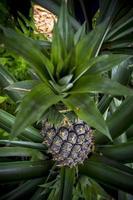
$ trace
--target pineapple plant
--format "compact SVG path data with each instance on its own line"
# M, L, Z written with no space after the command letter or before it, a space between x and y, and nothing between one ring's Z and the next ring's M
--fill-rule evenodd
M20 81L15 80L5 68L1 65L0 72L0 81L5 93L14 101L17 107L16 116L10 114L1 109L0 114L0 127L11 134L8 140L0 140L2 150L0 154L1 161L0 166L1 171L0 175L0 183L7 184L11 181L16 181L15 189L11 190L2 196L2 199L18 199L28 193L30 199L88 199L90 194L94 195L94 199L98 199L100 194L100 199L111 199L110 195L106 191L114 192L113 188L117 188L118 192L124 191L132 194L133 181L133 171L131 167L123 164L132 163L132 154L129 155L129 151L132 151L132 140L128 140L123 143L117 142L123 139L123 133L126 134L127 139L132 137L132 120L131 116L133 109L133 91L131 87L127 87L132 71L132 45L128 46L121 34L125 28L129 35L133 32L129 27L132 20L131 15L132 9L126 16L122 6L118 7L119 0L116 3L107 1L104 6L101 2L101 16L93 30L86 34L86 25L79 26L77 21L69 15L67 7L67 2L63 0L59 17L54 27L52 41L35 40L13 30L13 29L0 26L0 43L1 47L5 47L24 57L31 66L32 70L29 71L31 78L30 80ZM13 161L12 156L21 158L21 161ZM118 47L114 44L118 38L119 35ZM35 188L35 195L30 191ZM109 16L106 12L107 6L109 11ZM117 14L123 15L122 20ZM114 22L114 15L118 17ZM4 156L11 159L3 159ZM128 51L124 50L128 47ZM23 180L20 184L16 184ZM41 185L40 189L37 185ZM121 26L121 19L123 23Z

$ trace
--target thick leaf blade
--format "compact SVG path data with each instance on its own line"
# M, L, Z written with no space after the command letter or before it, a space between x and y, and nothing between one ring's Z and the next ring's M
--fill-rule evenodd
M100 183L102 183L115 188L118 189L131 193L133 193L132 189L133 187L133 170L130 168L121 164L108 159L98 155L99 156L94 156L85 162L83 166L79 166L79 169L80 173L81 173L95 179L96 180Z
M0 127L9 133L10 133L13 125L15 121L15 116L14 116L7 112L1 109L0 110ZM26 128L25 130L23 130L22 134L18 136L18 138L24 140L22 139L35 142L42 142L43 140L38 130L32 127L30 127Z
M99 60L99 61L93 66L88 70L87 74L95 74L102 73L108 71L117 66L121 64L126 65L128 60L129 60L130 56L124 55L118 54L120 55L111 54L110 56L109 54L107 55L99 56L104 58L100 60L100 57ZM96 58L97 60L98 58L98 57Z
M130 127L133 123L133 119L132 115L133 111L133 97L128 97L128 98L123 101L123 102L113 114L107 119L107 123L111 134L112 138L115 138L119 136ZM96 143L103 143L101 144L108 142L108 139L104 137L104 136L97 132L96 133L95 137L96 139Z
M38 188L38 185L42 184L44 180L43 178L35 178L37 179L32 179L25 182L10 192L9 192L6 194L2 196L1 195L1 200L10 200L8 199L12 200L25 198L25 196L28 197L28 195L32 193L32 191L33 191Z
M77 81L71 90L70 93L86 93L91 92L98 93L102 93L114 95L122 95L133 96L133 92L132 89L126 87L122 85L121 84L111 80L110 79L101 77L97 75L85 75L87 76L83 76L78 82Z
M65 1L62 1L62 5L61 5L59 18L58 23L58 30L62 38L64 43L67 50L72 47L72 28L70 24L70 21L68 13L67 4Z
M96 27L95 29L88 34L81 40L77 43L76 48L76 64L75 75L76 79L77 79L82 76L79 74L83 74L87 71L90 59L93 57L94 57L98 56L101 46L108 31L108 25L107 27L108 21L106 21Z
M0 163L0 183L7 182L16 181L20 181L29 179L33 178L42 177L43 175L47 175L48 172L51 166L51 163L48 161L18 161L14 162L4 162Z
M78 30L75 34L74 37L74 44L77 44L80 40L81 39L86 35L86 23L84 23Z
M26 94L32 90L32 88L34 88L38 83L39 85L40 81L34 80L24 80L26 81L22 81L16 82L12 84L11 83L8 87L4 88L9 91L15 92L22 97L26 96L24 95Z
M46 149L45 145L40 143L31 142L27 141L18 141L4 140L0 140L0 144L8 146L14 146L23 147L35 149L42 151L45 151Z
M24 98L19 111L16 117L15 123L12 131L13 135L17 135L21 133L25 127L26 128L29 125L36 121L40 119L40 118L47 109L54 104L56 104L60 99L60 97L54 94L53 91L44 84L39 84L30 92Z
M126 134L128 138L133 138L133 124L127 129Z
M51 53L51 57L52 63L53 63L55 67L54 71L55 75L59 75L58 76L60 75L58 74L61 70L62 68L60 67L59 69L59 61L63 63L63 59L65 55L64 54L66 53L64 47L63 42L63 38L61 38L61 36L57 26L57 24L55 24L53 34L52 44Z
M127 141L127 142L120 144L109 145L105 145L101 147L99 146L98 150L104 154L102 155L104 155L114 160L119 161L125 163L129 163L133 161L133 154L130 152L133 152L133 141Z
M75 94L70 96L64 100L63 101L66 105L66 106L74 111L80 119L84 120L89 125L95 128L105 135L109 138L111 139L111 137L109 133L108 129L103 118L92 99L88 96L90 95L83 94L82 95Z
M65 200L72 199L73 186L75 177L75 168L71 168L65 167L61 169L61 176L60 195L59 200Z
M23 147L1 147L0 156L1 157L29 157L33 158L31 157L36 157L37 160L42 159L43 159L43 154L37 150Z
M124 31L129 29L132 25L131 23L133 22L133 16L132 18L133 13L133 9L132 8L129 12L116 22L109 33L106 38L107 40L111 40L112 42L112 38L113 40L114 36L119 35L120 32L124 30Z
M15 80L16 81L14 77L2 66L0 66L0 85L4 90L4 88L9 86L10 84L14 84ZM20 100L22 96L15 91L11 92L9 91L5 91L5 92L12 100L16 102Z

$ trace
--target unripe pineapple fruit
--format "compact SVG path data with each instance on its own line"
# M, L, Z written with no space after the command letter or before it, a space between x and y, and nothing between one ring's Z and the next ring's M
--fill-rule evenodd
M83 162L87 157L89 153L91 153L94 146L94 140L92 132L92 129L84 122L80 120L79 122L79 120L73 123L65 123L61 126L56 128L52 126L47 122L44 123L42 130L42 134L44 137L44 141L43 143L47 145L48 149L48 152L52 154L53 158L57 163L58 166L67 166L72 167L78 164L82 164Z

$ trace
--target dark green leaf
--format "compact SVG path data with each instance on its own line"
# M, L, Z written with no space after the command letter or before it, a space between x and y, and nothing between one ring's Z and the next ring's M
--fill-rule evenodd
M43 178L39 178L35 179L29 180L25 182L10 192L2 196L1 195L1 200L13 200L23 198L25 198L25 196L28 197L28 195L32 193L37 187L38 189L38 185L42 183L44 181Z
M11 131L11 129L15 121L15 117L7 112L1 109L0 110L0 127L7 131L9 134ZM29 127L25 129L20 136L17 137L20 139L26 138L25 139L25 140L29 140L35 142L41 142L43 141L41 136L38 130L32 127Z
M67 107L74 111L80 119L84 120L88 125L93 127L100 131L101 132L109 138L111 139L111 137L109 133L108 129L103 118L92 99L88 96L90 95L82 94L83 95L74 94L63 100Z
M125 163L133 162L133 153L132 155L133 149L133 141L128 141L130 142L121 143L123 144L107 145L103 146L98 148L99 151L103 153L103 155L104 155L112 159Z
M41 177L47 174L51 166L51 163L48 161L17 161L15 162L4 162L0 163L0 183L12 181L20 181L29 179L34 178Z
M86 32L85 28L86 30L86 23L84 23L78 30L75 34L74 37L74 42L75 46L82 38L83 40L83 38L86 34L85 30Z
M35 149L37 149L41 151L45 151L46 150L46 146L45 148L44 144L31 142L23 141L18 141L4 140L0 140L0 144L8 146L12 146L25 147Z
M92 92L109 94L114 95L123 95L132 96L133 94L133 93L132 89L126 87L116 82L109 79L94 75L85 75L87 76L83 76L78 82L77 81L71 90L70 93L85 93Z
M44 194L42 194L44 190L44 188L39 187L35 192L31 198L30 200L44 200L45 196L42 195Z
M129 84L131 78L131 74L133 70L130 66L130 65L132 62L132 60L127 60L129 61L124 60L126 61L120 64L120 65L115 67L115 68L112 69L111 78L113 80L117 81L122 84L127 85Z
M121 67L117 65L123 64L124 67L124 64L126 69L127 65L127 61L128 61L130 57L126 55L115 55L111 54L113 55L107 55L99 56L99 61L95 63L97 64L93 63L96 64L90 68L87 73L89 74L93 74L102 73L108 71L117 66L119 67L117 68ZM98 56L97 58L94 58L98 60ZM100 57L102 58L103 56L103 59L100 59Z
M3 89L11 84L15 84L14 83L16 80L15 79L4 67L0 66L0 85ZM15 91L11 92L9 91L5 91L8 96L14 101L16 102L21 99L22 96Z
M59 18L58 23L58 30L62 38L66 48L68 51L72 46L72 34L73 36L72 32L72 28L70 24L68 12L67 7L67 3L64 1L62 1L62 5L61 6Z
M131 193L133 193L132 189L133 187L133 169L130 168L121 164L108 159L98 155L99 156L93 156L83 164L85 165L79 166L79 169L80 173L81 173L95 179L96 180L100 183L102 183L115 188L118 189Z
M40 81L34 80L27 80L23 81L16 82L12 84L11 83L8 87L4 88L9 91L13 91L17 92L18 95L21 95L21 97L26 96L24 95L28 93L26 92L30 92L34 86L35 87L38 83L39 85Z
M63 39L60 34L57 24L55 24L53 34L52 44L51 53L51 60L55 68L54 70L54 74L57 76L59 76L60 73L62 69L63 65L63 59L65 58L66 52L65 46L63 42ZM59 64L60 63L62 64Z
M98 108L101 113L104 114L105 112L108 108L110 104L113 99L113 97L109 95L104 95L101 99L98 104Z
M133 124L133 119L132 115L133 111L133 97L128 97L119 107L107 120L107 122L112 138L115 138L122 134L125 131ZM102 144L108 141L107 138L106 138L100 134L101 133L96 132L96 142L98 143L102 143Z
M34 149L32 149L21 147L1 147L0 156L1 157L36 157L37 161L38 160L42 159L42 161L44 157L42 153Z
M128 129L126 132L127 137L129 138L133 138L133 123Z
M14 126L12 131L13 135L19 135L23 130L25 128L29 125L38 120L39 120L44 113L48 108L54 104L55 104L60 100L60 96L55 95L51 89L49 88L44 84L39 84L30 92L25 96L20 108L20 109L17 115Z
M60 195L59 200L65 200L72 199L73 186L75 177L75 168L63 167L61 170L61 178Z
M118 20L111 29L111 30L107 36L106 39L108 40L112 40L110 41L114 40L114 36L119 35L119 33L129 29L131 27L132 27L133 17L132 18L133 12L133 10L130 10L129 13L128 13Z
M123 4L123 0L121 3L119 0L111 0L113 1L107 0L101 0L99 1L100 11L100 22L106 19L109 19L107 20L111 23L113 19L117 16L115 15L119 13L116 12L118 12Z
M95 29L88 34L82 39L77 43L76 48L76 62L75 66L76 66L75 74L76 78L80 76L81 78L81 72L82 74L84 73L89 69L88 64L89 66L89 62L92 57L96 57L99 53L101 46L103 42L104 38L108 31L107 26L107 21L105 21L105 22L96 27Z

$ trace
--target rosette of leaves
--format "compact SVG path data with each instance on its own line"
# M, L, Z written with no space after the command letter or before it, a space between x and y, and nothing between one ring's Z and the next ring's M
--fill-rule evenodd
M132 140L128 139L125 143L113 144L113 140L122 134L127 131L127 137L131 138L133 121L131 115L133 108L133 93L132 89L126 86L130 80L131 73L130 69L131 55L117 54L102 52L102 46L112 28L109 28L110 20L108 17L98 25L90 32L86 34L84 25L77 31L73 30L67 10L67 5L63 3L61 9L59 20L55 25L53 39L50 47L45 46L34 40L16 32L9 28L0 27L0 40L1 44L22 56L29 62L34 72L32 75L33 80L28 80L17 82L2 66L0 69L0 78L1 84L5 91L18 105L16 117L2 110L0 113L0 126L14 137L9 140L0 140L2 145L0 169L0 180L4 188L4 184L8 187L9 194L3 195L2 199L17 199L27 194L32 199L70 199L75 198L75 190L78 197L86 200L89 193L93 198L100 196L104 199L109 198L109 194L113 196L121 190L132 194L133 181L133 171L131 167L123 165L126 163L131 163L133 159L132 154ZM48 118L50 124L59 125L64 115L71 119L75 116L84 121L94 129L96 148L95 153L85 161L83 165L76 166L76 168L62 167L60 170L51 159L51 155L47 153L46 147L42 144L43 140L39 132L41 128L36 123ZM83 175L88 176L94 179L95 181L80 177ZM8 182L15 181L12 187ZM108 195L104 190L109 191ZM41 188L36 186L41 184ZM118 102L122 105L117 106ZM77 168L78 173L75 172Z

